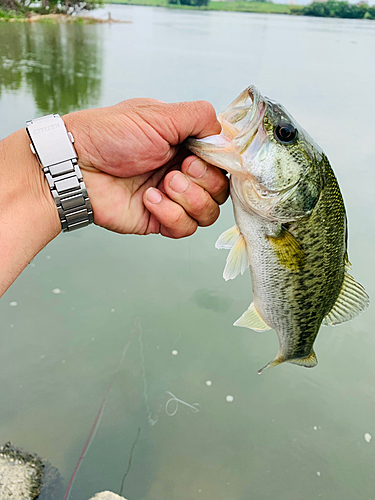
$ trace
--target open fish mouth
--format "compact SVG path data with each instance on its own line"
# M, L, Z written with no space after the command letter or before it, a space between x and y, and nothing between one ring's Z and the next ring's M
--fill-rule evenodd
M239 97L232 102L224 112L219 114L218 118L222 125L223 129L222 133L232 140L232 147L240 154L245 150L255 135L260 125L263 121L265 110L265 103L263 97L255 86L250 86L242 92Z
M255 86L249 86L230 104L226 110L218 115L218 119L223 127L220 135L210 136L202 139L188 138L185 142L186 147L202 159L210 163L226 170L230 173L241 176L248 176L249 172L243 168L243 159L241 155L250 148L258 151L266 137L266 133L258 134L258 132L262 126L266 109L266 104L264 98Z

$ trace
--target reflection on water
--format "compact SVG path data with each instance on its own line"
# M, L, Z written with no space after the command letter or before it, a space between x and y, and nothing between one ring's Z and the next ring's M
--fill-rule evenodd
M0 96L5 89L12 90L21 90L23 83L31 90L37 107L40 112L45 114L55 112L62 114L81 108L96 104L100 98L102 65L102 43L97 31L101 26L90 26L91 30L81 25L52 25L35 23L31 24L8 25L2 26L0 32Z
M191 299L197 306L202 308L219 312L225 312L229 309L230 305L230 299L224 296L219 296L215 290L203 289L196 290Z

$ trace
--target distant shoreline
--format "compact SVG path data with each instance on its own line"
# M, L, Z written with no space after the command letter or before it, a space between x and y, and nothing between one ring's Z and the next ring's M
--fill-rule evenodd
M15 15L12 16L11 14L5 17L1 16L2 12L0 8L0 22L23 22L30 23L39 22L49 24L65 23L74 24L86 24L109 23L132 23L132 21L115 20L111 18L105 19L98 18L91 16L75 16L63 14L34 14L29 16Z
M168 0L112 0L111 4L131 5L161 7L172 9L208 11L247 12L254 13L294 15L319 18L353 19L357 19L375 20L375 6L370 6L364 2L356 4L352 4L345 0L328 0L323 2L319 0L313 0L313 2L307 5L281 4L277 4L267 1L256 1L251 0L239 1L211 1L206 5L183 5L180 3L168 3ZM176 2L182 0L175 0Z
M351 4L344 0L329 0L322 2L315 0L310 5L276 4L269 1L238 0L232 1L211 1L206 5L187 5L179 3L168 3L168 0L112 0L108 5L148 6L182 10L209 11L240 12L267 14L278 14L311 17L345 19L358 19L375 20L375 6L369 6L365 3ZM110 14L107 20L91 16L77 16L62 14L37 14L31 11L28 15L10 11L5 11L0 8L0 21L13 22L42 22L51 24L60 23L94 24L99 23L126 23L130 22L111 19Z
M173 9L186 10L209 11L247 12L253 13L297 15L302 15L302 13L304 6L283 4L276 4L268 2L244 1L212 1L206 6L195 6L176 4L170 4L165 0L112 0L109 5L125 5L142 6L163 7Z

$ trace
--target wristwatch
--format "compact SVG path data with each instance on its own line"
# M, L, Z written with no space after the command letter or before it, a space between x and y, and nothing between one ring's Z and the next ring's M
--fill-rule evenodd
M46 177L60 217L63 233L84 227L93 222L93 211L78 163L78 157L73 145L74 141L73 135L67 131L63 120L57 113L28 121L26 129L31 142L30 147L32 152L37 156Z

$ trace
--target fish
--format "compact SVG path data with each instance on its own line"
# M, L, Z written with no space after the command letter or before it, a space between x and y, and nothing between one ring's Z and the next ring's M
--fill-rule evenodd
M253 292L253 300L249 307L233 325L261 332L272 329L276 330L279 341L279 349L275 358L258 371L259 375L266 369L286 362L309 368L315 367L318 361L313 347L321 325L338 325L350 320L362 312L369 304L369 298L363 286L354 280L350 273L351 266L348 256L348 227L344 201L336 178L329 161L324 152L281 104L261 94L255 86L248 86L218 118L222 126L221 134L200 139L187 138L186 147L203 160L227 171L230 175L230 191L236 225L223 233L216 243L216 248L229 250L223 276L225 280L230 280L250 269Z

